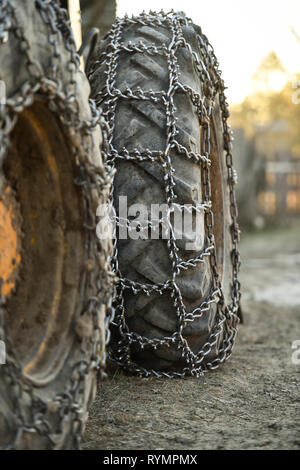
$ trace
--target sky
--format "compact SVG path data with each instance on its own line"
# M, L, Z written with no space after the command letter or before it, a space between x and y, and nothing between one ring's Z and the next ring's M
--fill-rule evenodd
M158 11L162 8L166 11L173 9L185 12L195 23L199 24L211 43L218 58L225 82L228 88L227 93L230 104L241 102L252 90L251 78L261 61L273 49L278 55L287 72L287 78L293 81L293 74L300 72L300 0L181 0L117 0L118 6L117 15L122 16L126 13L131 15L150 10ZM274 76L273 88L278 89L283 83L283 76ZM299 37L299 43L291 31L292 27Z

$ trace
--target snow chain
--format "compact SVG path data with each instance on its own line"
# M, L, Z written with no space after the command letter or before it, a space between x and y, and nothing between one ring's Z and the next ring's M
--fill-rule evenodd
M95 61L89 73L90 77L100 64L106 66L106 85L97 95L96 102L102 109L102 114L107 124L107 161L114 169L116 160L144 161L159 162L164 172L166 201L170 209L175 197L174 171L170 155L171 149L175 148L183 157L196 161L202 169L206 232L207 236L206 248L193 259L184 262L178 257L176 241L170 220L168 221L171 235L168 241L169 256L172 264L173 277L162 284L142 284L123 277L118 268L118 253L116 240L113 262L113 268L119 277L116 295L114 327L118 328L119 336L118 345L110 351L111 359L128 371L139 376L173 377L196 376L203 375L204 371L215 369L230 357L236 336L239 319L240 299L240 285L238 278L240 259L238 250L239 232L237 220L237 208L234 188L236 180L236 174L233 168L231 148L231 132L227 120L229 113L224 90L224 84L213 49L201 29L197 28L200 57L183 38L182 25L192 24L191 20L182 15L172 12L166 13L162 12L152 12L116 20L106 40L108 44L102 54ZM230 201L232 250L231 255L233 281L231 294L232 302L226 306L217 266L214 233L214 219L211 207L210 153L211 113L218 93L222 117L224 146L228 176L227 180L230 192ZM119 99L146 101L154 103L162 102L164 106L167 125L166 145L162 151L139 150L129 151L125 148L118 151L113 147L113 137L116 108ZM126 321L124 301L124 292L128 289L135 293L149 295L153 292L159 293L168 292L172 298L178 321L178 329L171 336L160 339L150 339L130 331ZM144 91L139 87L135 90L128 88L122 92L116 86L116 78L119 56L122 51L165 56L168 68L169 88L160 92ZM179 271L202 261L205 256L209 256L213 278L213 287L209 298L191 312L187 312L176 279ZM188 152L186 148L177 142L176 111L173 98L175 93L184 93L189 96L196 109L203 132L202 150L201 155ZM145 369L131 360L131 344L138 348L155 349L162 346L174 346L181 350L181 357L185 364L181 371L165 372ZM183 335L183 330L186 325L203 314L212 302L217 304L216 323L207 341L197 355L193 353ZM142 42L123 44L122 37L123 28L133 24L145 26L167 26L172 34L171 42L160 47L153 44L148 46ZM177 71L176 50L181 47L186 48L203 85L204 98L191 88L180 81ZM222 340L218 354L211 362L205 363L205 359L217 342L221 334ZM116 225L120 226L120 221L116 217Z
M8 337L5 337L5 306L2 298L0 304L0 339L5 341L7 348L6 364L1 367L2 378L10 388L15 407L14 412L18 420L15 439L8 448L17 448L23 432L35 432L49 439L49 447L55 448L64 428L65 421L70 422L71 436L74 448L78 448L82 428L87 418L82 411L85 377L90 370L97 370L102 375L105 358L99 356L99 325L98 312L101 305L110 301L113 276L103 268L103 262L109 255L95 236L95 207L100 203L106 203L105 194L109 194L112 174L92 163L88 156L93 144L92 134L100 121L99 113L91 100L92 115L90 120L84 121L79 118L76 75L79 69L79 60L67 13L59 7L55 0L37 0L35 4L48 29L48 41L53 47L51 70L45 77L41 64L32 58L30 41L26 38L26 32L18 19L18 8L12 0L0 0L0 46L9 39L9 34L13 34L18 39L19 45L26 58L26 66L30 78L23 85L13 98L8 98L5 105L0 107L0 163L6 155L9 145L9 136L17 120L17 115L33 103L36 94L47 96L49 108L58 115L65 129L67 128L71 137L72 148L80 176L75 183L81 187L84 204L86 239L86 247L89 258L94 259L96 264L96 270L86 272L87 284L100 295L87 299L84 312L92 318L93 326L93 336L89 345L82 342L82 359L74 364L70 380L66 382L65 391L47 402L36 396L31 384L23 374L21 365L15 356ZM57 41L62 39L69 54L68 70L70 79L66 85L59 79L56 72L60 64L60 55ZM47 417L57 409L59 418L54 427ZM26 399L30 412L25 416L19 404ZM80 144L75 146L76 134L81 140Z

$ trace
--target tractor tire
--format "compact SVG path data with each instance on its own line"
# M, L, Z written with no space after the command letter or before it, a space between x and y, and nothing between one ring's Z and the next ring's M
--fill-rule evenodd
M79 70L79 60L66 14L59 7L56 1L17 2L1 0L0 35L1 83L3 92L0 107L0 343L2 349L2 364L0 368L0 449L65 449L78 448L87 418L88 407L96 393L96 386L104 367L105 355L105 313L110 300L112 284L108 262L111 244L108 240L100 242L95 236L96 210L99 204L105 202L110 190L110 175L106 174L100 151L102 138L99 123L99 113L89 100L90 88L84 73Z
M214 215L215 257L217 261L217 274L213 270L211 256L202 256L204 251L208 251L208 234L204 215L206 244L202 233L186 232L175 241L178 259L182 267L174 279L174 252L170 254L170 245L161 236L157 239L118 239L115 266L120 280L117 298L115 324L112 328L112 358L130 372L146 376L152 374L160 376L197 374L203 370L214 367L214 361L223 362L226 356L223 345L225 330L216 299L213 294L215 277L218 276L225 304L230 304L233 279L231 257L232 249L230 199L223 135L224 129L218 93L214 100L210 122L211 132L209 157L212 163L210 172L212 209ZM170 45L175 28L180 24L184 40L189 46L177 48L176 55L180 82L194 90L205 100L203 83L199 80L199 74L193 65L191 49L200 55L197 37L197 27L178 17L173 24L164 17L158 19L150 14L116 23L110 34L100 45L91 64L89 76L93 96L111 129L110 144L110 158L116 169L113 197L117 218L120 197L126 196L128 207L139 203L147 208L149 221L151 204L166 204L166 181L169 177L164 170L164 165L159 159L159 152L163 155L172 117L167 117L164 103L160 100L155 103L153 98L163 90L166 94L170 85L169 66L161 51ZM197 206L204 201L204 181L202 163L184 155L194 156L203 154L203 130L196 108L187 94L177 92L172 96L176 112L177 146L173 145L169 155L174 178L167 181L174 187L174 200L176 204ZM206 310L191 322L185 322L181 331L183 344L174 333L179 330L181 322L174 298L182 299L186 312L191 312L208 302ZM194 247L192 251L186 249L187 242L194 242ZM175 298L173 289L167 289L176 278ZM201 261L189 263L189 259L195 259L200 254ZM195 356L189 355L186 344ZM202 347L207 348L205 353L201 354ZM188 364L189 356L194 365Z

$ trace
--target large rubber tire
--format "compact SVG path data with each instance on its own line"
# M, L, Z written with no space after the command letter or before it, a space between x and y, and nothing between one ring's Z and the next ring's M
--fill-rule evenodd
M128 155L134 155L134 150L163 151L165 147L167 124L164 106L147 101L122 98L118 101L114 121L110 123L114 99L106 94L107 74L107 65L114 50L110 43L114 33L103 41L95 55L89 76L93 96L107 118L109 124L113 124L112 147L124 156L123 148L128 149ZM159 48L170 43L172 31L168 25L151 25L151 19L147 19L144 25L134 23L123 27L119 40L125 47L131 42L133 46L130 51L123 50L113 63L115 79L111 94L117 89L124 93L129 86L134 91L139 87L144 91L168 91L169 77L165 56L153 52L155 46ZM218 265L226 302L230 303L232 272L230 254L232 247L231 240L228 177L223 144L223 133L222 120L218 96L216 97L212 114L211 157L212 162L211 177L213 210L215 217L214 231L216 240ZM146 295L126 290L124 294L125 318L129 331L150 339L164 339L177 330L178 318L173 300L168 292ZM118 264L121 277L147 285L164 283L172 277L171 263L166 240L129 240L118 240ZM128 196L128 206L136 203L145 205L149 210L152 203L162 204L166 202L164 173L160 162L127 161L115 158L114 162L117 170L114 182L114 200L117 211L119 196ZM188 160L173 148L171 155L175 183L176 203L197 205L203 200L201 165L193 160ZM181 371L187 365L181 358L182 350L175 347L141 348L135 341L130 348L131 362L123 365L133 372L136 366L138 371ZM180 272L176 279L187 311L192 311L210 296L212 288L212 271L209 257L205 257L203 262ZM189 98L184 93L175 93L174 98L177 120L176 125L179 132L176 140L190 152L201 155L201 130L196 110ZM183 334L193 352L197 353L206 342L216 324L216 303L211 303L206 313L184 328ZM176 54L181 83L186 84L203 96L203 89L187 48L180 47ZM196 257L203 247L199 246L194 252L185 251L186 241L193 241L192 233L185 233L182 240L177 240L178 254L184 261ZM194 51L199 52L196 27L187 24L183 29L184 38ZM222 334L218 341L206 357L203 366L217 356ZM114 358L118 361L118 329L114 331L112 346ZM152 48L152 53L137 52L132 49L140 42ZM123 308L121 299L116 312Z
M87 417L87 409L96 392L96 387L105 359L105 315L110 296L110 284L108 258L111 247L109 240L100 242L96 239L94 226L97 206L105 201L109 193L109 178L105 173L100 153L101 135L97 113L93 112L89 102L90 87L85 76L79 69L75 46L67 19L56 1L48 2L42 0L35 2L0 2L2 34L0 47L1 79L6 88L6 103L2 105L0 119L0 295L0 339L6 350L6 363L0 366L0 448L31 449L66 449L78 447Z

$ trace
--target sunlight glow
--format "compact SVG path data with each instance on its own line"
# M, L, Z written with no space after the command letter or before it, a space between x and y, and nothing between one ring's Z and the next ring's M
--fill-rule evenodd
M166 12L173 8L178 11L182 10L198 24L200 25L212 44L218 57L225 82L228 87L227 94L231 103L241 102L251 91L251 77L262 59L273 50L277 53L289 76L300 71L300 42L297 38L300 34L299 20L300 16L300 0L252 0L211 0L207 1L179 0L118 0L118 15L123 16L127 11L129 15L151 10L158 11L163 8ZM277 90L281 85L282 78L274 75L269 85Z

